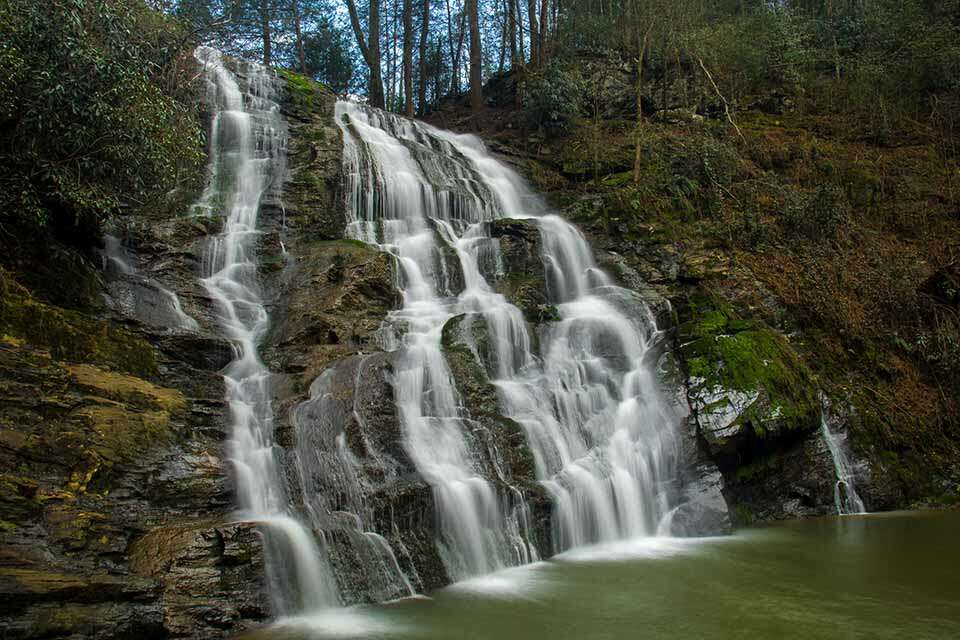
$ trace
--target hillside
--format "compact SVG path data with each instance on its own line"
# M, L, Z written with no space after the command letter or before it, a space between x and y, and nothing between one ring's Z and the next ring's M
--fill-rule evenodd
M650 118L643 125L639 176L635 181L635 68L616 56L585 54L549 69L547 81L575 83L587 89L576 110L567 114L563 128L543 127L517 92L539 80L508 74L491 80L478 134L499 155L516 166L561 212L670 300L679 318L678 347L705 335L737 334L756 325L780 335L833 402L833 410L848 417L853 450L872 464L873 504L887 508L955 503L958 498L960 343L957 286L960 281L960 173L953 139L909 119L881 136L874 123L855 112L833 112L786 97L775 87L742 98L730 123L720 98L701 73L690 67L682 78L650 77L642 99ZM749 509L754 495L779 482L788 470L791 445L757 434L761 454L745 453L729 477L732 491L744 497L743 522L772 514ZM432 123L469 132L477 130L465 101L451 100L430 115ZM764 352L760 347L726 355L749 377L754 367L742 360Z

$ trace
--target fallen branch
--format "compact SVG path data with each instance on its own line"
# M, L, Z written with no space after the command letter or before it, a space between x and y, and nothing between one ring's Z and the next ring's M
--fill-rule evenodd
M700 66L707 78L710 82L714 90L723 103L725 114L729 122L734 128L741 139L745 141L745 138L742 132L733 119L729 108L729 104L725 97L722 94L712 75L706 67L701 58L697 57L697 60Z

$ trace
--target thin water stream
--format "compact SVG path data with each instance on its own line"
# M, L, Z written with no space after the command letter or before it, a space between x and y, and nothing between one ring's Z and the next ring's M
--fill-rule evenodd
M259 232L258 221L262 198L284 178L287 131L276 101L278 81L274 72L260 65L243 63L242 75L229 69L218 51L201 46L195 54L205 70L208 87L208 103L214 112L211 130L211 177L196 210L224 218L222 231L208 239L202 283L215 304L224 336L233 342L235 357L224 371L230 435L226 448L235 480L239 511L236 517L258 523L263 533L269 595L278 614L317 609L338 604L335 583L312 531L299 521L288 500L279 461L279 452L273 438L274 415L271 400L271 374L260 358L259 345L269 326L269 316L260 292L256 247Z

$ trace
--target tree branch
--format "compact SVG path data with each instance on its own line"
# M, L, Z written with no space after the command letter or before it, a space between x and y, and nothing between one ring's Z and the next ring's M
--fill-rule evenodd
M733 119L730 111L728 102L721 92L713 77L706 67L701 58L697 57L697 60L701 69L702 69L717 95L721 100L723 102L725 114L729 122L734 128L741 139L745 141L745 138L742 132Z

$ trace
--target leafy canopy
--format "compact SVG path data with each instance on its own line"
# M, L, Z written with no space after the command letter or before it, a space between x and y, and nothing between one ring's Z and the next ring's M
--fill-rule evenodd
M134 0L4 0L0 6L0 160L6 169L0 177L1 223L12 221L96 229L98 221L125 208L145 206L168 200L184 182L194 183L202 174L203 138L193 92L189 37L178 24Z

